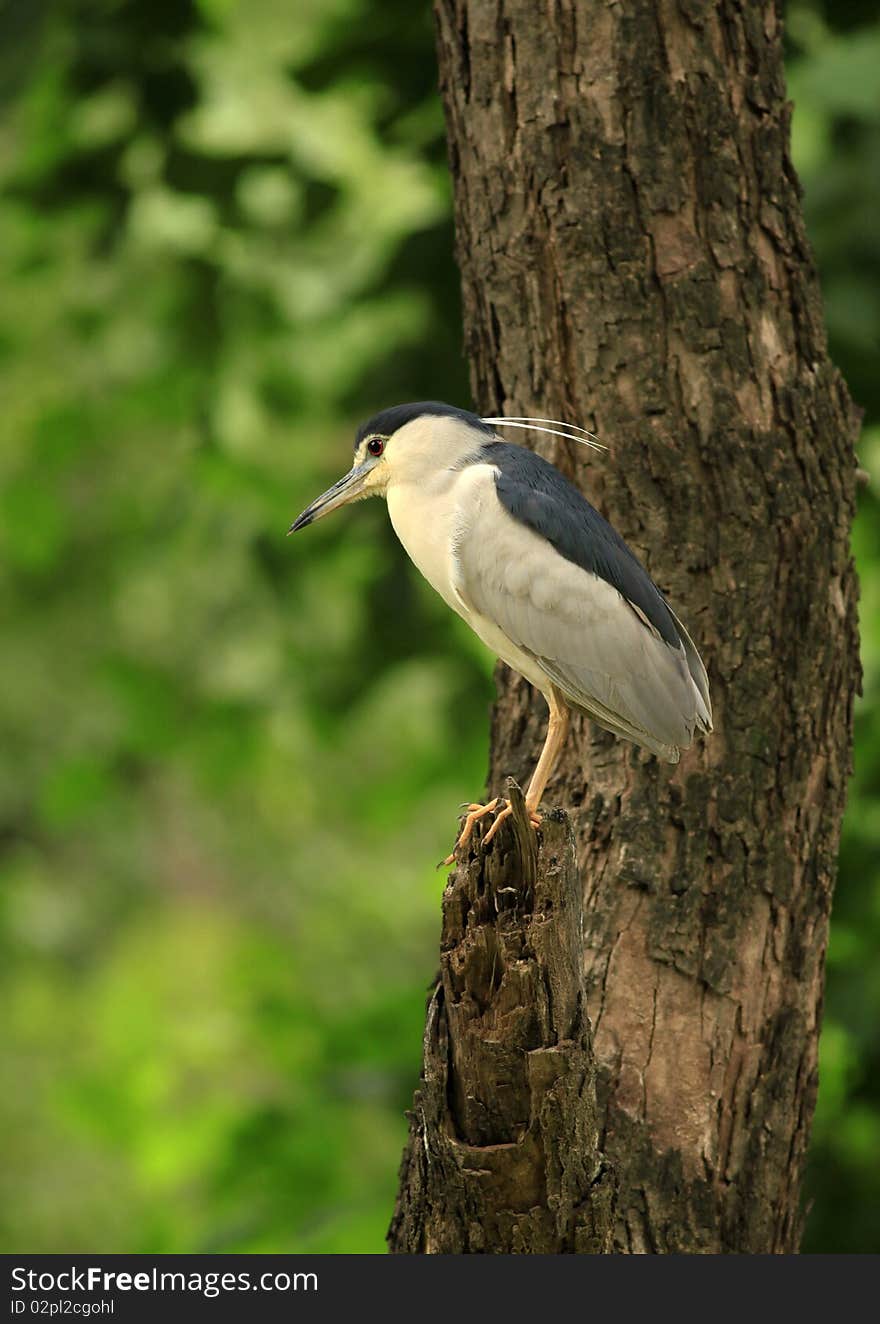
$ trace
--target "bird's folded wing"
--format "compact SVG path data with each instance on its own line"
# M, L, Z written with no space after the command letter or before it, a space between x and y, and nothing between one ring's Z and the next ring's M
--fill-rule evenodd
M454 583L469 611L500 628L519 648L530 653L568 699L611 728L673 759L675 749L690 746L695 727L708 728L712 721L698 681L706 675L687 635L675 647L664 641L643 614L610 583L569 560L530 527L513 518L493 496L494 471L487 464L484 475L471 474L469 499L461 504L453 547ZM691 676L690 653L696 661L702 677Z

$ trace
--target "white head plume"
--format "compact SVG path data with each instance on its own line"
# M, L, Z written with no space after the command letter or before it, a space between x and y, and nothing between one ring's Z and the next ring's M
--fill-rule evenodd
M493 426L514 427L563 437L571 441L586 445L595 450L607 451L607 447L598 441L594 434L576 425L553 419L526 417L486 417L481 421Z

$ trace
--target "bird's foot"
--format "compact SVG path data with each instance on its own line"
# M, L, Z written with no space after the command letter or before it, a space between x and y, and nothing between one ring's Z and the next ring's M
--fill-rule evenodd
M501 825L513 812L512 806L506 801L504 801L504 807L497 816L491 827L483 839L482 843L484 847L490 843ZM536 830L540 827L542 821L541 816L535 811L528 808L529 819L532 827Z
M472 836L475 824L487 815L495 812L499 805L504 806L483 840L484 846L490 842L501 823L513 813L509 801L496 797L484 805L473 803L466 806L467 810L459 835L452 853L444 859L439 867L450 867L455 861L455 852L466 845ZM536 829L541 825L541 817L535 811L529 810L529 816L532 827Z
M454 863L455 851L467 844L473 832L474 825L483 817L493 812L500 802L500 797L496 797L484 805L473 803L466 806L467 810L461 829L452 853L444 859L438 867L447 867Z

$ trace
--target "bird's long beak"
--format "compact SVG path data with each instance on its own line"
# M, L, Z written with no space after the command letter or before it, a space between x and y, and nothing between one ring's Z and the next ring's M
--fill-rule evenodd
M340 507L367 494L365 490L366 480L374 465L367 461L353 467L346 475L309 505L298 517L289 528L288 535L315 522Z

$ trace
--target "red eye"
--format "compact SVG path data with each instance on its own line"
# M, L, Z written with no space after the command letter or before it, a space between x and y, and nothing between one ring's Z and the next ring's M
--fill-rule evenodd
M377 437L372 437L367 444L367 449L369 453L375 457L379 456L383 453L385 445L384 439Z

